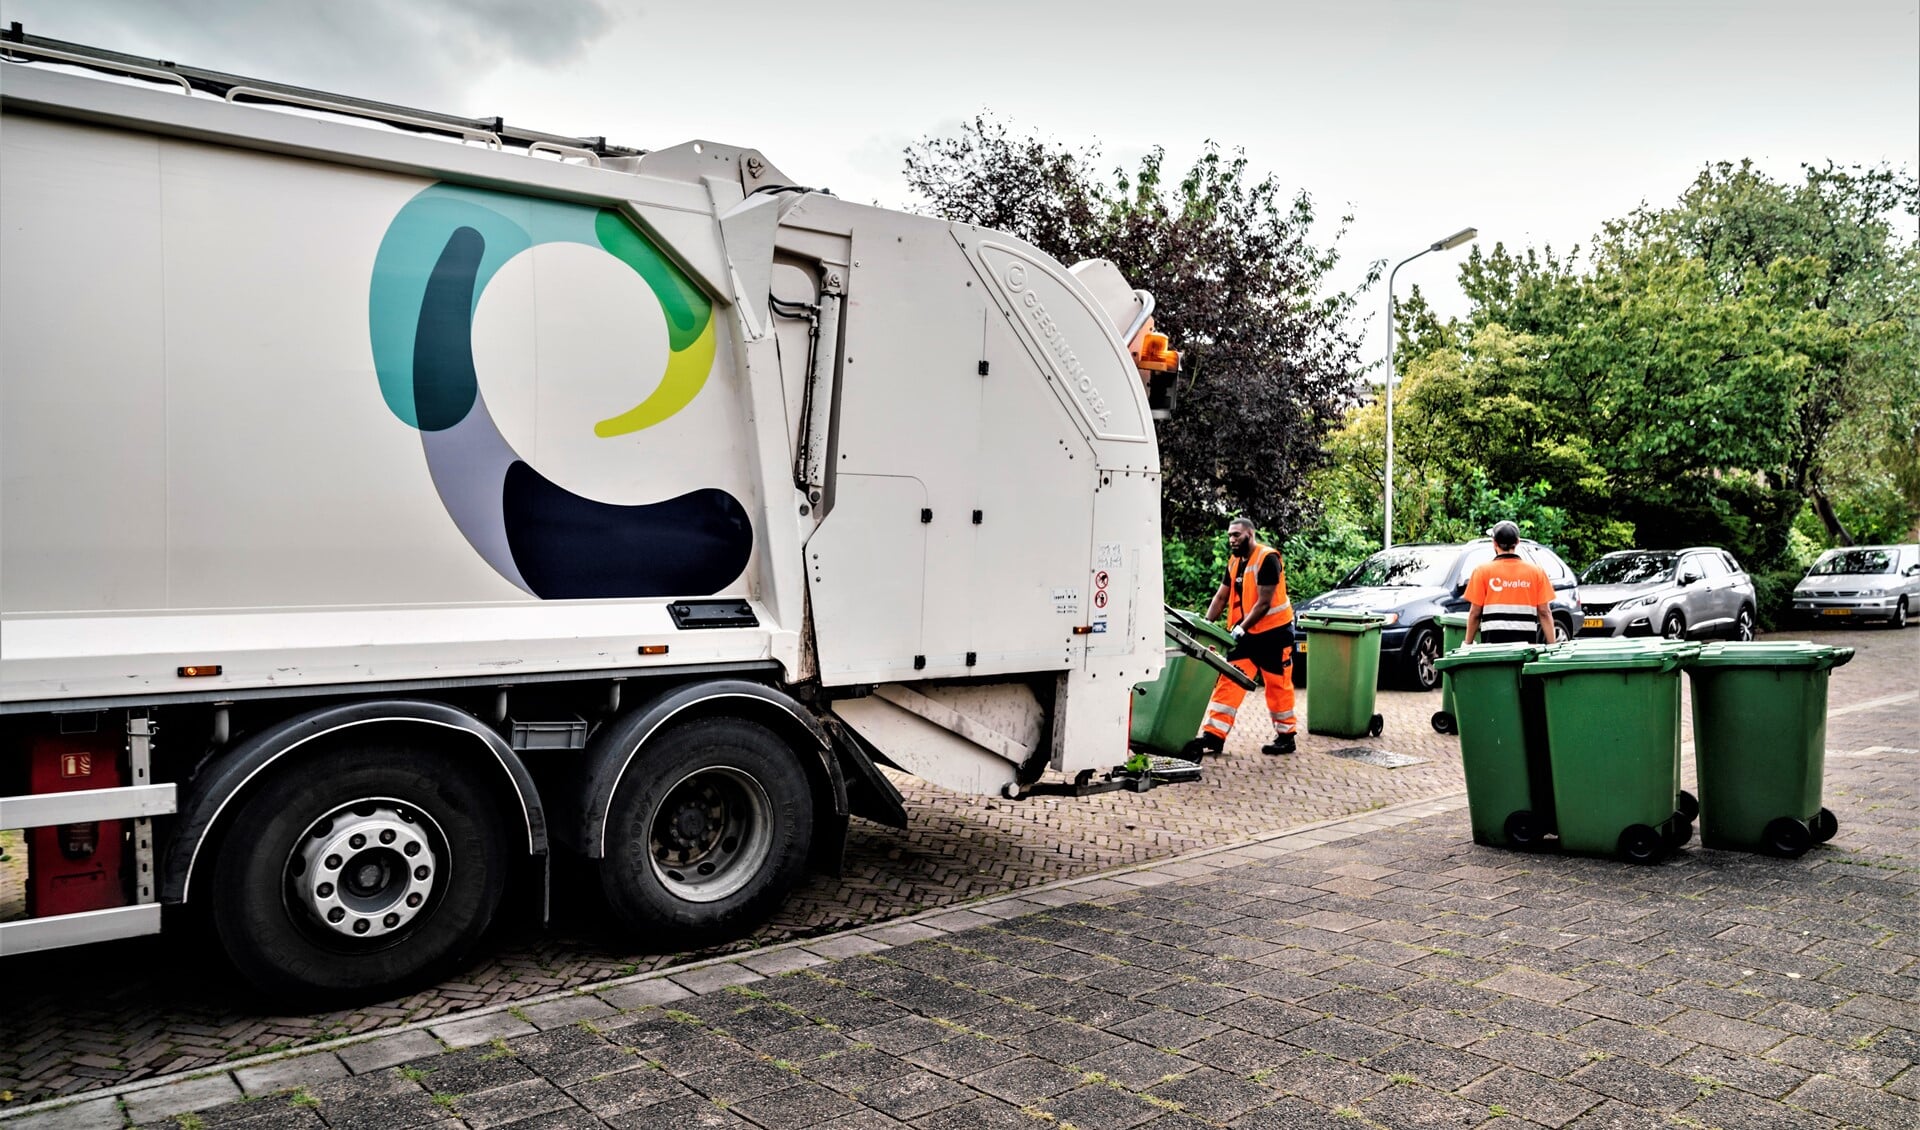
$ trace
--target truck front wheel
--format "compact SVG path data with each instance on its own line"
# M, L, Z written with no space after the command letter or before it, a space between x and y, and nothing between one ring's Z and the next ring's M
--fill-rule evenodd
M236 967L251 983L275 997L295 1000L337 993L382 994L444 974L467 953L487 928L502 897L506 872L503 827L496 801L457 758L429 750L362 747L324 752L276 775L244 800L223 838L212 877L214 928Z
M772 915L802 875L813 832L812 796L806 775L789 746L765 727L738 718L709 718L675 728L643 748L623 776L607 815L607 851L600 868L603 891L614 914L637 934L661 939L673 947L696 946L744 933Z

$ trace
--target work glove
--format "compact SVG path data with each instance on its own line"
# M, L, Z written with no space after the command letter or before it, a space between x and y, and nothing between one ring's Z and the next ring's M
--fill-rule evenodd
M1243 639L1247 632L1244 624L1234 626L1232 630L1233 637L1237 640Z

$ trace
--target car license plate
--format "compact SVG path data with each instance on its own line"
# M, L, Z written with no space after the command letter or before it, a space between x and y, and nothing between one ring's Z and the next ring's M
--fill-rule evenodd
M1835 616L1843 616L1851 614L1852 609L1844 608L1828 608L1822 610L1822 615Z
M1604 626L1604 619L1596 617L1586 617L1583 622L1583 627L1590 629L1600 628Z

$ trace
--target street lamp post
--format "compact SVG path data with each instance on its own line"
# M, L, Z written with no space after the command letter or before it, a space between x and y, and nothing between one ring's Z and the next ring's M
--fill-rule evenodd
M1395 375L1393 356L1394 344L1394 306L1393 291L1394 279L1399 268L1428 253L1453 249L1476 237L1477 228L1468 227L1432 244L1395 265L1389 276L1386 336L1387 340L1385 401L1385 458L1383 548L1390 548L1393 543L1393 452L1394 442L1393 419L1393 387Z

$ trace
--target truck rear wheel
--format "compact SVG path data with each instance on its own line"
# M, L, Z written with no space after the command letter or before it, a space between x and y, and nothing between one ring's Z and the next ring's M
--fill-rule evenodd
M746 932L776 911L805 868L814 827L810 784L792 749L761 725L735 718L710 718L675 728L641 750L609 804L606 852L600 868L602 886L612 912L629 928L655 938L666 930L671 946L698 945Z
M246 980L275 997L299 999L328 993L382 994L444 974L466 954L487 928L502 897L506 872L503 826L496 801L465 766L449 755L406 748L362 747L325 752L277 774L244 800L225 833L213 873L213 924L224 948Z

